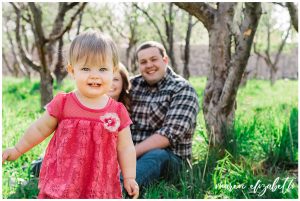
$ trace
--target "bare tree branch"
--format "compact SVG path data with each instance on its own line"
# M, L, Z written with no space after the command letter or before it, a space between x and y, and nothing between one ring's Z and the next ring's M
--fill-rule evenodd
M70 19L70 21L69 22L61 32L46 39L46 42L53 41L57 40L58 39L64 35L64 33L65 33L71 28L74 21L77 15L81 13L87 4L87 2L83 2L85 3L82 3L78 9Z
M189 14L188 19L188 24L186 34L185 40L184 57L183 75L184 78L188 80L188 79L190 76L189 66L190 50L190 40L192 32L193 24L192 20L192 16L193 15Z
M296 5L292 2L286 2L286 7L287 5L290 14L292 25L293 23L293 26L298 33L298 9Z
M265 59L266 59L266 57L258 51L256 44L256 42L253 43L253 48L254 52L257 56L262 58Z
M185 10L191 14L199 19L204 25L207 28L208 32L211 28L211 26L213 23L215 13L215 9L210 6L206 3L198 2L193 3L195 2L186 3L176 2L175 5Z
M279 2L273 2L273 4L275 4L279 5L283 7L285 7L285 5L283 3Z
M146 16L148 18L155 28L159 36L164 47L169 47L166 44L166 42L160 30L160 29L157 24L154 20L149 14L148 12L137 5L137 3L133 3L133 4L138 10L142 11L142 14L143 12Z
M103 25L98 25L99 21L99 20L96 19L95 15L92 14L92 12L87 12L88 15L89 13L89 15L95 24L94 26L97 25L97 27L102 33L104 30Z
M200 20L196 20L194 23L193 22L191 26L194 27L199 21Z
M228 78L225 83L223 92L227 91L226 93L222 93L220 99L223 104L222 107L223 109L227 105L232 105L235 103L235 99L239 85L249 57L252 43L258 24L262 12L261 3L245 3L245 16L241 26L241 34L237 37L238 43L237 50L233 56L233 60L229 71ZM224 111L225 113L230 112L228 111Z
M28 76L29 73L21 61L21 60L14 47L15 47L13 40L9 32L7 31L6 33L8 41L9 41L11 52L13 56L14 60L14 69L18 71L18 70L22 70L21 71L24 76ZM8 29L7 24L5 22L5 26L8 31ZM18 68L20 69L17 69Z
M20 10L17 4L11 2L11 4L13 7L17 16L16 17L16 29L15 33L17 45L23 62L34 69L35 70L40 72L41 66L33 61L28 54L24 49L22 46L20 34L20 19L21 17Z
M278 50L276 55L275 58L274 65L276 66L278 62L280 56L282 52L283 48L285 45L291 29L291 27L290 25L287 31L285 36L284 37L284 38L281 43Z
M267 46L264 52L265 54L266 55L261 54L256 48L256 44L254 42L254 51L258 58L262 58L270 69L270 73L271 75L270 79L271 81L271 85L273 85L275 81L275 75L278 69L277 64L278 62L284 46L285 46L287 38L288 38L290 30L292 25L290 25L290 26L281 42L274 59L272 62L272 60L270 52L271 36L270 28L270 24L268 22L267 27Z
M121 31L119 26L115 26L113 21L111 17L111 16L106 17L108 18L109 22L109 26L113 28L122 38L126 39L129 37L125 35L123 30L122 29Z
M33 16L33 23L36 35L36 42L42 45L45 44L45 37L44 32L43 30L41 21L42 17L42 13L40 9L41 8L38 8L34 2L29 2L28 4L30 9Z
M63 28L63 23L65 14L66 16L67 11L71 9L79 3L73 3L69 4L65 2L60 2L59 5L58 12L54 21L54 25L50 34L48 35L51 37L59 33Z
M79 19L77 25L77 30L76 35L79 35L80 32L80 28L82 23L83 11L79 14Z

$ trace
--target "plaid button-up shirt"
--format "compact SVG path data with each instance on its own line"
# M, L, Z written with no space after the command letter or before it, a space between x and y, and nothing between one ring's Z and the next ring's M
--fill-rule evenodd
M167 72L163 79L153 86L148 85L141 75L134 77L131 81L132 86L130 94L131 94L131 118L133 122L131 126L132 137L134 144L139 143L148 137L154 134L159 134L168 138L171 145L169 148L173 153L181 157L182 159L191 158L192 150L192 138L196 125L196 119L199 109L198 97L194 89L185 79L174 73L172 69L168 67Z

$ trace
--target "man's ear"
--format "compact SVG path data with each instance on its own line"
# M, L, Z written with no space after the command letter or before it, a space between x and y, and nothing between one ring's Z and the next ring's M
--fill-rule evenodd
M74 68L70 65L72 64L68 64L67 67L67 69L66 69L68 73L72 75L73 77L74 73Z
M164 63L167 65L168 65L168 63L169 59L167 55L166 54L163 58Z

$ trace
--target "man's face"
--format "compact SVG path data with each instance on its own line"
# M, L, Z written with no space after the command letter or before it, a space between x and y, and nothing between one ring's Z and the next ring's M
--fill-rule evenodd
M137 55L138 57L139 69L141 74L148 84L152 85L158 82L163 78L166 73L168 61L168 57L167 56L163 57L160 53L158 48L154 47L149 47L151 48L144 49L139 51Z

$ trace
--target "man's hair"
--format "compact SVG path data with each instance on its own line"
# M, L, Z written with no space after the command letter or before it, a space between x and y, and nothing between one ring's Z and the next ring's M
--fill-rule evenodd
M119 58L118 51L116 45L110 36L104 34L98 31L89 30L89 31L84 32L79 35L73 40L69 49L68 61L71 66L77 63L79 63L83 65L90 64L102 65L107 63L108 60L111 59L114 67L118 67L119 62Z
M137 48L136 53L136 57L138 60L138 53L142 50L149 48L154 47L158 48L159 51L162 56L163 57L167 56L166 51L166 50L162 44L158 42L154 41L147 41L143 43Z

